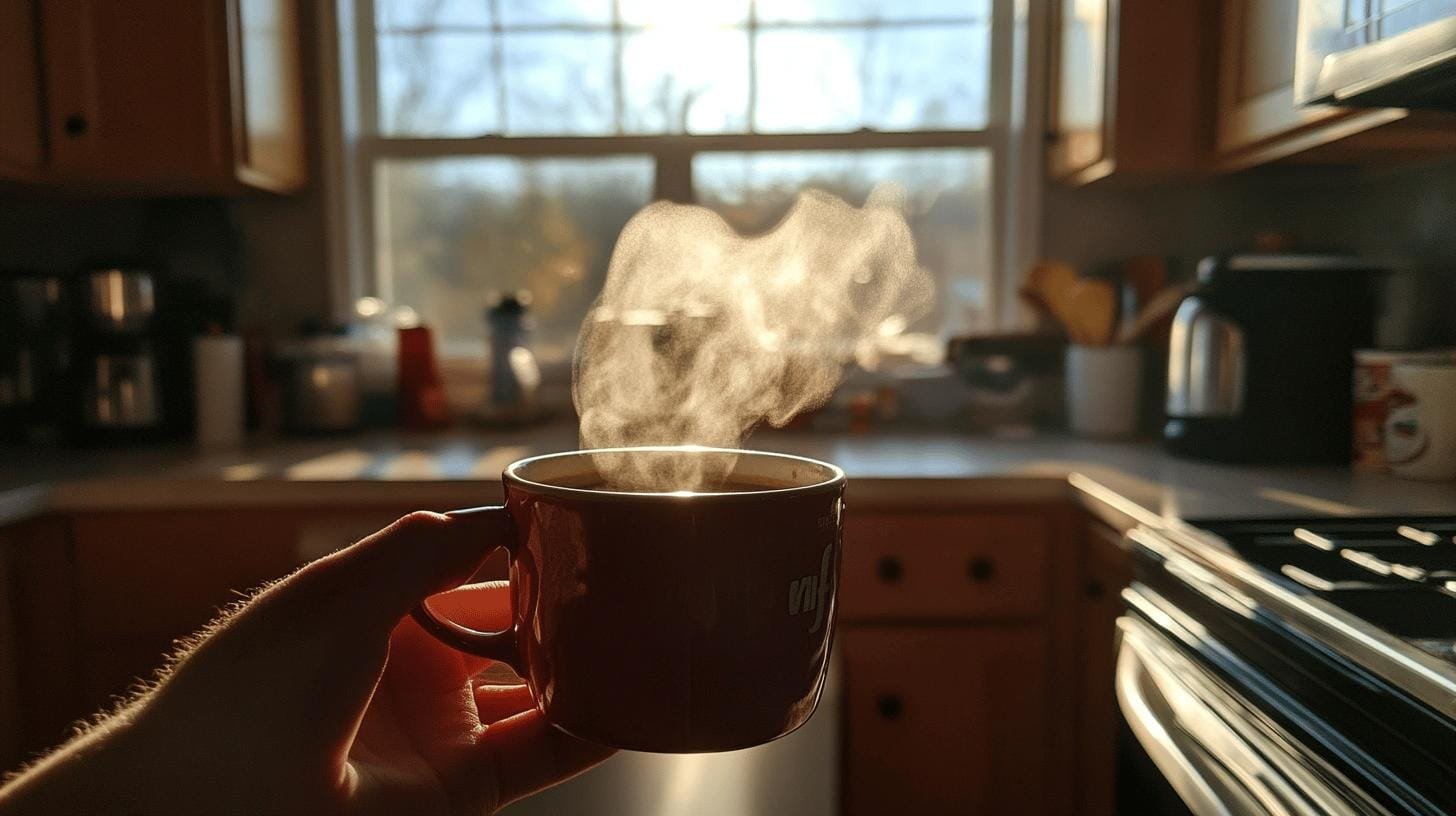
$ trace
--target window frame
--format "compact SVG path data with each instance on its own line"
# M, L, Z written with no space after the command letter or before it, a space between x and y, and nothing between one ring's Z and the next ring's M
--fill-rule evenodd
M1027 327L1029 317L1015 290L1020 274L1035 258L1039 247L1045 72L1047 20L1045 4L1026 0L991 0L987 125L979 130L855 131L841 132L554 136L403 137L379 134L374 0L333 0L319 5L322 154L332 309L337 322L349 321L354 301L369 294L391 300L392 280L381 272L380 217L375 200L375 169L382 160L482 156L558 156L649 155L655 161L653 199L693 202L692 159L698 152L845 151L933 148L983 148L989 150L992 173L990 200L992 274L988 278L987 301L995 330Z

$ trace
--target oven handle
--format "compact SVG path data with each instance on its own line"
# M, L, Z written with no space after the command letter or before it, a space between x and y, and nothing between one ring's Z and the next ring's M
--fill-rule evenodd
M1200 772L1197 764L1182 751L1168 732L1146 695L1144 684L1154 682L1143 664L1143 658L1126 639L1122 637L1116 664L1115 683L1117 699L1124 718L1143 749L1192 813L1196 816L1234 816Z

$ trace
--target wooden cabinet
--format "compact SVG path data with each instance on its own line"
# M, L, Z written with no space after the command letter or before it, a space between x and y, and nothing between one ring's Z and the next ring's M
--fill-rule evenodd
M841 567L841 619L848 622L923 619L1034 619L1045 613L1048 533L1045 520L1027 514L990 513L969 518L963 514L881 514L854 520L847 529Z
M276 508L82 513L67 519L43 519L0 529L0 680L0 765L10 769L26 756L63 742L72 724L101 709L141 680L150 679L179 639L197 631L223 609L268 581L284 577L298 566L383 527L412 508L388 507L317 509ZM482 571L498 578L503 559L496 558Z
M1115 174L1120 177L1162 176L1193 171L1207 154L1208 25L1212 18L1209 0L1058 0L1054 17L1050 96L1048 111L1048 174L1056 180L1083 185Z
M8 770L36 754L65 740L71 725L90 711L77 683L83 658L76 648L74 561L66 520L49 516L0 529L0 765Z
M227 606L245 598L265 583L286 576L297 567L386 526L409 509L388 507L335 511L279 509L172 512L139 511L80 514L72 519L71 532L74 545L77 647L86 657L79 679L84 698L97 704L123 692L138 679L148 679L179 639L200 629Z
M1298 3L1291 0L1222 0L1221 7L1217 101L1216 162L1219 169L1232 170L1285 158L1313 162L1341 162L1388 161L1456 150L1456 119L1445 115L1412 112L1401 109L1365 109L1324 106L1295 106L1293 93L1297 41Z
M41 102L39 46L39 31L35 4L30 0L0 0L0 101L0 168L0 177L33 179L41 172L44 160L43 129Z
M1072 609L1062 601L1061 578L1076 575L1080 558L1075 528L1064 523L1072 514L1060 506L1009 506L949 510L857 508L847 516L840 573L840 652L845 673L844 803L848 814L1076 813L1074 780L1053 768L1072 764L1074 730L1049 726L1054 720L1067 722L1072 690L1055 668L1073 660L1071 631Z
M148 193L217 193L253 188L284 192L299 188L305 179L297 0L200 0L181 4L170 0L41 0L37 3L0 0L0 21L4 45L31 47L23 51L4 50L0 90L16 90L20 104L0 109L0 173L13 180L76 189Z
M1046 672L1044 634L1038 626L920 628L872 626L846 628L839 642L846 677L846 726L845 793L848 813L914 815L1045 813L1045 790L1051 773L1044 748Z

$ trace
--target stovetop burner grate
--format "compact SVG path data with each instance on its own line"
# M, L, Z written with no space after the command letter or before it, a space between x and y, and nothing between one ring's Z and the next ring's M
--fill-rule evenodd
M1456 521L1449 518L1430 519L1386 518L1319 520L1298 519L1200 523L1196 525L1223 538L1242 558L1272 574L1277 580L1297 586L1438 658L1456 663Z

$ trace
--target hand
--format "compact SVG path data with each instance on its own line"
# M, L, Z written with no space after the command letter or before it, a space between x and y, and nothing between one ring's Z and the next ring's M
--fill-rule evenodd
M421 599L466 581L489 551L489 519L416 513L342 551L321 559L263 591L196 637L161 682L0 789L0 813L289 814L482 814L569 777L607 758L611 751L573 738L547 725L524 686L482 685L473 678L489 663L440 645L405 615ZM471 627L496 630L508 626L511 610L504 585L462 586L431 601L435 609Z

